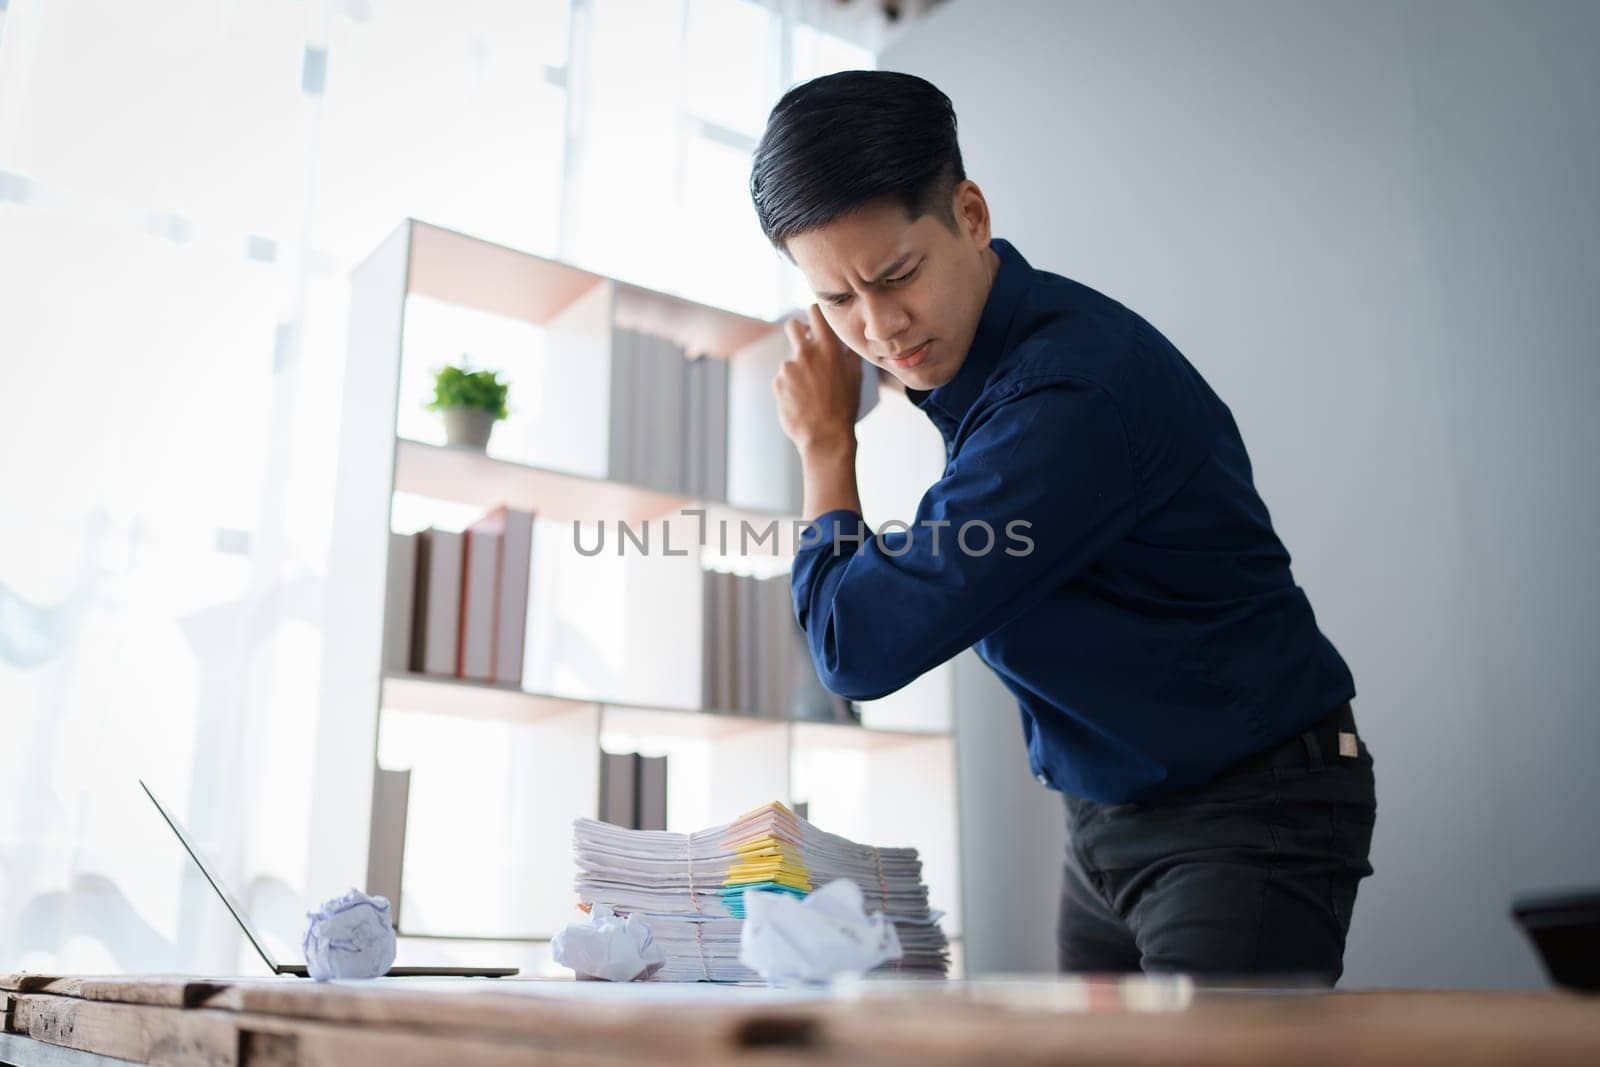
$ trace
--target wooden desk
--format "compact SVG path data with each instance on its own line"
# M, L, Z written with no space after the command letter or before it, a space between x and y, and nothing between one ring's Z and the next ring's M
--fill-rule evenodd
M0 1009L5 1013L0 1057L70 1065L102 1062L63 1050L158 1064L496 1067L537 1062L580 1067L649 1063L746 1064L1118 1064L1172 1062L1203 1064L1543 1064L1600 1062L1600 999L1559 993L1405 992L1279 994L1199 991L1183 980L1103 979L864 983L849 991L816 993L706 986L629 985L521 980L409 980L324 984L297 979L98 978L0 974Z

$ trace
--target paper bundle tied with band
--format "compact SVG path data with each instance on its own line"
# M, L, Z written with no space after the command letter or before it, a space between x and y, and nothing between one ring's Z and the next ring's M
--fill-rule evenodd
M861 891L854 881L840 878L802 898L775 892L746 892L744 899L746 921L742 930L739 960L775 986L827 982L840 976L864 974L884 963L902 958L902 948L894 924L880 912L867 916Z
M572 969L578 978L623 982L647 978L661 968L665 960L662 950L655 944L648 925L637 914L619 918L606 904L594 904L589 924L570 924L557 933L552 943L554 962Z
M741 961L741 945L747 918L746 901L771 893L799 901L840 880L855 887L853 911L841 904L839 888L813 906L822 909L811 918L827 930L848 919L871 927L861 942L871 945L884 923L893 927L894 942L882 934L885 953L865 967L908 977L944 977L949 967L948 942L939 924L941 914L931 908L916 848L869 846L819 829L778 801L750 811L729 823L688 834L626 829L587 818L573 822L579 902L610 906L618 915L642 917L666 960L650 981L762 982L763 973ZM800 966L803 981L822 972L808 963ZM831 967L841 956L833 951L818 966ZM863 899L883 918L867 920ZM814 960L815 948L801 947L802 959ZM795 968L773 966L772 973L788 976ZM850 954L844 962L856 967L860 958Z

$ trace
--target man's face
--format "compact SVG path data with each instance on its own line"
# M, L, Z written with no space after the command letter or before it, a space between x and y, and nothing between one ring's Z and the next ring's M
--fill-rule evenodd
M788 239L787 251L806 278L830 327L848 347L911 388L930 390L951 381L967 357L999 260L989 246L989 219L986 205L976 185L966 180L955 189L956 231L932 214L910 221L898 202L879 201L819 228Z

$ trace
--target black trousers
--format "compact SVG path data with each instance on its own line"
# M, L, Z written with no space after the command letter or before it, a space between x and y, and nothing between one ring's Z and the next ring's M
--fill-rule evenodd
M1372 873L1368 858L1375 813L1373 763L1365 742L1344 737L1356 730L1348 703L1297 738L1248 759L1211 782L1140 803L1106 805L1066 796L1068 843L1058 929L1059 967L1072 972L1184 972L1215 977L1295 976L1334 985L1342 973L1344 947L1359 880Z

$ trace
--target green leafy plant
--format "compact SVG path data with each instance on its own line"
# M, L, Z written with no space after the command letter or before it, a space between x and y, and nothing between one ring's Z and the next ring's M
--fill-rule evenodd
M497 421L505 419L508 414L507 404L508 384L500 382L495 371L489 370L473 371L467 366L445 366L435 371L435 390L433 399L424 406L431 411L439 411L449 408L465 408L491 412Z

